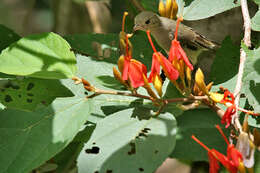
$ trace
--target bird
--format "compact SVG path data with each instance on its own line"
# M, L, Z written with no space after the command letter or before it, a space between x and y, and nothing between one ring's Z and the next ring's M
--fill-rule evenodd
M163 48L167 54L169 54L172 38L173 40L176 26L176 21L165 17L162 17L155 13L150 11L142 11L141 13L137 14L134 20L135 24L133 28L134 32L138 30L145 31L149 30L151 34L159 45L159 46ZM197 64L197 60L201 53L205 51L211 50L215 51L219 48L219 44L208 39L204 36L195 31L191 28L181 23L180 23L178 31L178 36L177 38L183 48L193 64Z

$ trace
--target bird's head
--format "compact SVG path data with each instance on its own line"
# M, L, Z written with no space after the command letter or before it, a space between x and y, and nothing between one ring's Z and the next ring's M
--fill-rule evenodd
M140 13L135 17L135 25L133 29L134 29L134 31L140 30L144 31L148 30L152 30L152 29L157 27L161 24L159 16L155 13L148 11L144 11Z

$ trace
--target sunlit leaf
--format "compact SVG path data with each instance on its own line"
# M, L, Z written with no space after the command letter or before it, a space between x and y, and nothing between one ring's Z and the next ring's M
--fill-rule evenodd
M44 33L42 34L32 35L23 38L9 46L7 49L3 50L0 56L0 72L13 75L29 76L39 78L55 79L70 78L74 76L76 71L76 62L75 55L70 51L70 47L68 43L60 36L56 34L52 33Z
M176 124L174 117L168 113L163 114L156 118L151 118L147 120L138 120L138 118L131 117L133 109L129 109L114 114L98 122L95 130L90 140L87 142L78 159L78 163L79 173L96 172L102 173L113 172L138 172L151 173L165 160L175 146Z

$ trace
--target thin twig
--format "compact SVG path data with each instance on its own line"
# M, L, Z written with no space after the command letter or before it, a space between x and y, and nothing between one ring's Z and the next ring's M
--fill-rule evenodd
M245 32L244 33L244 39L243 39L246 46L249 47L251 46L251 23L248 9L247 0L241 0L241 7L244 23ZM240 92L242 85L242 80L243 74L246 58L246 54L244 50L242 48L240 51L240 63L239 68L237 81L234 93L235 97L235 104L238 108L239 104L240 96ZM236 111L234 118L234 122L233 122L237 130L238 129L241 133L242 129L241 125L239 121L239 116Z
M169 99L165 100L168 102L166 103L181 102L188 102L198 100L204 100L208 99L208 96L191 96L193 97L183 98L177 98Z

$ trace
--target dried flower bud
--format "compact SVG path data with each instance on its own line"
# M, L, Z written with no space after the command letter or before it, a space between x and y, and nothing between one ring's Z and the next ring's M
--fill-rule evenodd
M259 149L257 150L260 150L260 132L255 128L253 130L254 142L255 146Z
M88 81L83 78L81 80L84 86L91 86L91 85Z
M88 91L95 92L95 88L91 86L84 86L84 88Z
M238 138L237 142L236 147L242 155L243 159L244 166L248 168L250 168L254 166L254 154L255 150L253 146L252 148L250 145L250 140L248 134L242 131L238 137Z

